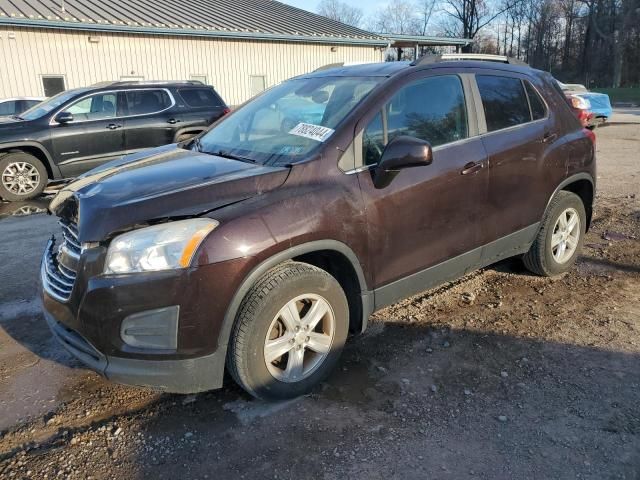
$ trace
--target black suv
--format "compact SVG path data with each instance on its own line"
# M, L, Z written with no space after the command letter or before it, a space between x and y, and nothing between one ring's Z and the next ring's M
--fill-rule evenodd
M0 119L0 197L12 201L23 200L35 197L44 189L49 179L72 178L109 160L147 148L183 141L201 132L229 111L225 103L213 88L195 81L176 83L150 82L109 82L63 92L33 107L20 115Z

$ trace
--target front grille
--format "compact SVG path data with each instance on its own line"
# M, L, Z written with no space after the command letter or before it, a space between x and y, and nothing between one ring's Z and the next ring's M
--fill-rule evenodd
M71 223L60 221L63 231L62 237L63 241L58 249L55 248L55 240L52 238L47 246L42 262L41 273L43 285L48 294L59 301L64 302L68 301L72 293L76 278L78 261L80 257L81 249L77 233L77 227Z
M78 239L78 235L77 226L73 223L60 220L59 223L62 228L62 233L64 242L69 250L79 256L81 252L81 247L80 243Z

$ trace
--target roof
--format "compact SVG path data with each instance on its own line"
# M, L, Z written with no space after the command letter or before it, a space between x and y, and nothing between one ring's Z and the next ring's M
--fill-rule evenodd
M206 36L268 40L334 43L367 44L385 46L389 43L386 38L301 9L272 0L196 0L187 2L176 0L0 0L0 25L5 25L84 30L129 32L174 35Z
M474 68L500 70L523 73L530 73L536 70L523 63L514 64L491 61L484 59L463 59L459 60L433 55L429 55L421 58L416 62L401 61L372 63L355 65L343 65L337 64L325 66L307 74L301 75L296 78L328 77L335 76L346 77L350 76L357 77L361 76L365 77L390 77L403 70L415 68L420 70L442 68Z

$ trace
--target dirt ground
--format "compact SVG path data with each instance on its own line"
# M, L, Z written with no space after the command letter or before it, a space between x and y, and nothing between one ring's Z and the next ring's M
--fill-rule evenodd
M640 116L627 112L617 123L597 129L599 190L593 223L577 267L561 278L549 279L529 275L517 259L502 262L435 290L428 291L377 313L366 335L352 338L334 375L311 395L285 403L267 404L251 399L229 381L223 390L191 396L171 395L111 384L78 364L50 338L36 300L38 255L55 222L42 214L16 218L7 214L0 221L2 268L0 281L0 478L95 479L164 478L457 479L461 478L508 479L640 479Z

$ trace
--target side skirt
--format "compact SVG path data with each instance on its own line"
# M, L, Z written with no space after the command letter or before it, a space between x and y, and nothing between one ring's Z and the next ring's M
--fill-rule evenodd
M441 263L378 288L374 290L374 311L381 309L400 300L458 278L469 272L497 262L506 258L526 253L532 244L541 224L537 223Z

